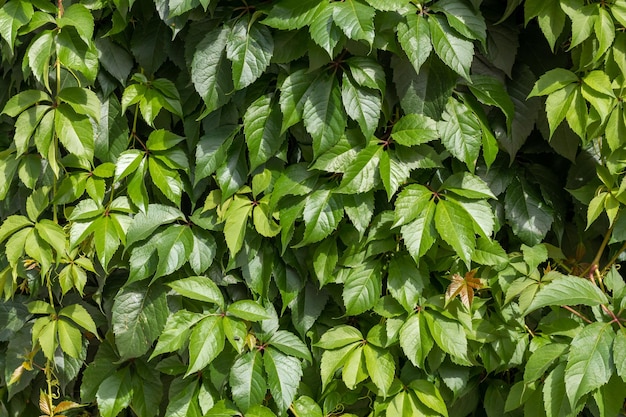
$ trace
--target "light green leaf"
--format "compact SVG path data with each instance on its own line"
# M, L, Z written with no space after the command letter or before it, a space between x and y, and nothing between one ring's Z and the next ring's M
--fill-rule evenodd
M437 312L433 311L427 311L424 314L428 328L436 344L445 352L453 356L456 360L460 360L466 363L468 354L467 345L467 338L462 326L458 322L448 318Z
M386 76L383 68L377 61L370 57L352 56L345 61L349 66L352 79L360 86L379 90L383 95L386 90Z
M210 278L202 276L191 276L191 277L180 279L167 283L174 290L181 295L190 299L212 303L217 305L223 308L224 304L224 299L222 294L218 287Z
M55 129L60 141L69 152L89 161L93 160L94 146L94 131L91 123L88 117L77 113L67 104L63 103L58 106L55 111Z
M253 171L260 165L266 162L277 153L283 143L284 136L281 133L282 117L277 103L270 94L260 97L251 104L246 111L243 117L244 125L244 132L248 148L250 161L250 170Z
M146 143L146 147L151 151L163 151L168 150L174 147L186 138L175 134L167 130L163 129L158 129L151 132Z
M125 367L105 379L98 388L96 396L100 413L104 417L115 417L124 409L129 406L133 395L133 388L131 380L130 367Z
M314 345L327 350L340 348L364 340L362 333L357 329L351 326L345 325L340 325L331 328L324 333L316 344Z
M189 367L185 375L186 376L196 372L200 371L213 361L222 351L225 345L225 336L222 324L222 318L218 316L210 316L203 319L193 328L189 342Z
M246 87L256 80L265 70L269 65L273 52L274 45L273 38L269 29L265 26L251 22L244 18L237 21L234 25L226 43L226 53L229 60L232 61L232 79L235 90L239 90Z
M220 107L230 100L228 96L233 90L233 84L231 76L231 70L229 62L226 57L226 53L225 49L229 36L229 28L226 26L221 26L209 32L197 46L191 65L191 79L196 90L205 102L206 108L203 114L207 114Z
M341 90L335 77L325 76L320 76L313 81L306 93L306 97L303 108L303 117L306 130L313 138L313 149L316 158L334 146L343 134L346 126L347 121L346 114L343 110L341 95Z
M447 22L437 15L432 15L428 20L433 47L438 56L445 64L467 80L470 80L469 70L473 60L474 50L473 43L457 35L450 27Z
M381 154L384 152L383 147L375 142L359 152L353 162L344 173L340 186L336 192L356 194L368 192L374 188L379 179L378 168Z
M438 11L442 11L445 15L450 26L462 35L470 39L476 39L486 46L487 30L485 21L481 13L472 7L469 3L462 0L441 0L433 5L433 10Z
M159 204L150 204L147 211L138 213L133 219L128 229L126 239L127 247L150 236L159 226L179 220L185 220L183 213L179 210L173 207Z
M427 116L419 114L407 114L398 120L393 126L391 135L394 141L405 146L413 146L429 142L438 138L437 123Z
M2 110L2 114L6 114L14 118L27 109L40 102L51 102L52 100L50 96L46 92L38 90L26 90L18 93L10 98Z
M230 370L229 382L233 399L236 404L244 413L252 406L262 403L266 393L267 387L263 367L263 359L259 351L255 350L246 353L236 359Z
M360 344L358 343L351 343L339 349L324 351L322 355L320 366L320 374L322 382L322 389L325 389L331 381L334 376L336 371L345 364L347 359Z
M385 398L390 388L395 376L395 364L393 356L388 350L367 343L363 348L363 352L366 366L369 376L379 390L382 394L383 398Z
M413 13L405 16L406 22L400 22L397 27L398 38L400 45L406 54L414 68L416 73L419 73L422 66L429 56L433 48L431 42L429 24L426 18L418 14Z
M230 315L240 318L244 320L257 322L264 320L271 318L270 317L264 308L259 304L251 300L239 300L229 305L226 312Z
M42 32L34 38L27 51L28 60L28 64L35 78L46 87L49 92L50 90L48 77L50 66L50 61L54 44L55 44L55 39L51 30L47 30Z
M155 357L161 354L175 351L181 348L189 339L189 334L192 327L206 316L205 315L185 310L180 310L169 316L163 330L158 338L157 344L150 357L150 360Z
M229 206L225 214L226 219L224 226L224 233L227 245L232 256L236 255L242 247L249 215L251 214L253 207L251 201L247 198L239 196L235 196Z
M156 285L147 287L142 283L134 283L125 287L116 295L112 310L112 327L117 348L122 359L138 357L146 353L163 330L169 313L165 291L162 286Z
M92 317L82 305L78 304L72 304L63 308L59 312L59 316L67 317L80 326L97 337L98 335L96 325Z
M442 116L443 120L438 123L438 129L441 135L441 141L449 152L458 159L464 162L472 173L473 172L478 158L482 141L482 132L479 120L473 112L466 106L462 103L452 98L449 98L445 111Z
M218 166L225 160L229 148L235 136L240 130L240 126L225 125L211 130L205 133L200 139L196 148L195 156L196 160L194 181L196 183L202 179L207 177L215 172Z
M61 17L57 19L57 25L61 28L70 26L76 29L85 43L89 43L92 39L94 30L94 19L88 8L81 4L76 3L71 5L65 9Z
M626 382L626 333L621 329L616 332L613 347L613 358L617 374L621 377L624 382Z
M430 381L420 379L418 380L414 380L410 382L409 386L413 391L419 400L430 409L445 417L448 417L448 411L445 402L436 386Z
M370 262L366 264L350 270L347 275L344 286L342 296L346 310L346 315L355 316L364 312L372 308L381 296L382 286L382 275L379 263Z
M152 181L165 196L169 200L176 204L178 206L180 206L183 186L180 176L175 170L169 168L155 157L148 158L148 168Z
M464 210L452 201L440 200L437 204L435 215L435 227L443 240L450 244L457 254L465 263L468 268L470 268L471 258L475 245L475 237L472 217Z
M428 279L426 275L422 271L418 269L413 259L405 253L401 253L394 256L389 263L388 269L387 288L393 297L404 307L407 312L413 312L416 306Z
M303 395L298 398L293 404L295 410L297 415L301 415L309 417L324 417L322 410L318 404L310 397Z
M421 312L413 315L408 318L400 330L399 337L400 345L404 353L414 366L424 369L426 358L434 345L434 341L428 331L426 320Z
M537 292L530 305L524 313L527 314L537 309L547 306L558 305L576 305L580 304L594 306L609 303L606 295L596 286L586 279L569 275L561 275L544 286Z
M312 361L311 355L306 344L301 341L296 335L288 331L282 330L278 330L271 335L267 342L270 345L287 355L294 356L305 360Z
M299 29L309 24L314 14L320 5L319 0L284 0L279 2L274 3L262 23L273 28L284 30L290 30Z
M0 226L0 243L7 239L18 231L28 226L32 226L33 224L27 217L19 215L11 215L4 220Z
M395 221L394 226L404 225L422 216L426 206L432 201L434 195L432 191L422 185L416 184L412 184L403 188L403 190L399 193L395 203Z
M264 368L267 375L267 382L272 396L278 407L279 413L284 412L292 403L295 397L302 375L302 367L299 360L291 356L288 356L269 346L265 351L263 355Z
M12 52L18 32L23 26L28 24L33 17L34 11L33 6L29 1L13 0L5 3L0 10L0 34L8 44Z
M573 408L584 395L600 387L608 382L613 372L611 361L613 340L615 335L610 323L598 322L585 326L582 330L571 342L564 378L567 395Z
M120 245L120 238L118 234L118 231L121 226L112 216L104 216L97 219L93 222L94 241L99 261L106 270L108 264Z
M79 358L82 350L82 336L80 330L68 322L60 318L57 322L57 330L60 346L64 353L73 358Z
M172 225L161 232L154 236L154 244L156 248L158 256L158 261L156 271L153 276L151 282L153 282L158 278L164 276L169 275L178 270L187 262L193 248L193 235L189 226L183 225Z
M524 382L527 384L531 383L542 377L547 370L552 366L555 361L564 354L568 347L566 344L560 343L550 343L537 348L531 355L526 363L524 374Z
M304 105L307 96L306 94L312 83L317 77L316 73L309 72L308 69L299 69L289 74L279 86L280 92L279 103L283 115L281 132L285 132L290 127L302 120Z
M335 2L331 3L333 10L333 19L336 25L341 28L347 37L354 40L363 40L371 45L374 39L375 34L374 29L374 21L375 10L369 6L364 4L357 0L346 0L341 2Z
M305 224L305 228L303 240L299 244L299 246L317 242L325 238L336 229L343 216L343 209L341 196L334 193L330 190L321 189L314 192L307 197L303 214Z
M437 237L437 232L435 228L434 220L437 204L430 198L425 204L421 215L411 222L403 225L401 229L401 234L405 245L408 251L416 262L429 250L434 243Z

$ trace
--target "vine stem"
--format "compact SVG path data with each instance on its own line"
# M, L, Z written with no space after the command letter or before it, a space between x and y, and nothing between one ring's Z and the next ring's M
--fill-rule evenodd
M593 277L593 269L597 269L602 255L609 241L612 234L613 228L615 226L611 226L607 231L601 244L593 260L589 266L585 270L581 275L584 276L588 274L591 280L595 282L595 280Z
M614 313L614 312L609 309L606 305L602 304L601 306L604 311L610 316L613 318L612 322L616 322L619 326L621 329L622 325L619 319Z
M589 324L592 324L593 322L582 314L571 307L566 305L562 305L561 307L569 311L573 314L577 316Z
M614 265L618 258L620 254L626 250L626 242L624 242L622 246L620 248L613 256L608 262L606 266L602 269L601 274L603 275Z
M292 403L289 407L289 409L291 412L295 417L299 417L299 416L294 407L293 408L293 404Z

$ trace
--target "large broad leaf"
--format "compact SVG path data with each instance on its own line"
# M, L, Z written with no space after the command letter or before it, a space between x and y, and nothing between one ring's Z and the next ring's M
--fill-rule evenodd
M374 39L374 21L375 10L371 7L362 3L357 0L346 0L341 2L333 2L333 18L336 25L342 29L348 38L356 40L363 40L371 45Z
M290 30L299 29L309 24L313 15L317 10L320 3L318 0L285 0L274 3L269 11L267 16L261 23L274 28L284 30Z
M449 99L443 116L443 120L438 123L438 129L441 135L442 142L448 151L459 160L465 162L470 171L474 171L479 154L482 141L482 132L479 120L473 112L461 102L451 98Z
M196 90L200 95L204 101L206 106L205 115L226 103L229 99L228 94L233 91L233 84L229 62L227 61L225 48L229 37L229 30L227 26L222 26L209 32L198 45L195 52L191 66L191 78Z
M263 355L264 368L267 375L267 381L271 394L281 413L289 408L295 397L302 375L302 367L299 360L291 356L288 356L271 347L266 349Z
M437 312L433 311L424 312L424 314L429 331L437 345L445 352L450 354L456 359L466 363L468 353L467 338L462 326L458 322L448 318Z
M618 375L626 382L626 333L621 328L616 334L613 347L613 354L615 366Z
M615 334L610 323L597 322L587 326L572 340L564 376L567 395L573 408L584 395L600 387L608 382L613 372L612 359L612 347Z
M361 130L366 138L372 137L378 125L382 104L382 100L379 91L367 87L363 87L354 82L351 77L344 73L342 84L342 100L347 114L358 123Z
M59 139L66 149L77 156L91 161L93 159L94 147L93 137L94 133L92 125L88 117L77 113L69 105L64 103L58 106L55 112L55 129Z
M253 102L248 108L243 116L244 124L244 132L248 148L250 161L250 170L254 171L255 168L269 160L280 148L283 142L283 137L281 133L281 129L282 119L278 104L271 95L264 95Z
M245 412L252 406L262 403L266 393L267 387L263 367L263 359L261 354L257 349L244 354L236 359L230 370L229 383L232 395L234 401L241 410Z
M333 19L333 13L334 9L331 3L322 2L318 7L315 14L312 18L309 29L311 39L326 51L329 57L335 57L335 49L339 43L344 37L342 30L336 25Z
M352 316L360 314L372 308L381 296L382 286L382 275L379 263L370 262L362 266L350 270L346 278L342 295L346 309L346 314Z
M177 221L186 219L181 211L173 207L157 204L150 204L147 211L144 213L138 213L133 219L128 229L126 239L127 246L130 246L134 243L144 239L151 235L159 226Z
M306 94L311 84L316 79L316 74L308 71L308 69L299 69L289 74L283 81L279 87L280 93L279 104L283 115L281 131L283 132L295 124L302 120L304 104L306 99Z
M120 239L118 235L118 230L122 228L113 216L103 216L95 221L93 225L94 237L94 241L98 255L98 258L103 267L106 269L109 262L117 250L120 244Z
M386 397L395 376L395 365L394 358L390 351L373 345L374 344L366 344L363 349L363 353L365 358L365 362L368 373L372 381L380 391L383 397Z
M525 243L530 246L540 243L550 229L554 218L552 209L538 196L536 191L525 181L520 179L512 183L507 189L505 197L505 215L512 228L513 232Z
M440 59L448 66L466 79L470 81L469 70L473 60L474 50L472 42L456 34L444 19L437 15L432 15L428 20L433 47Z
M159 336L157 344L149 359L151 359L161 354L175 351L181 348L189 339L189 334L192 326L205 317L203 314L191 312L186 310L180 310L168 317L166 324L162 332Z
M167 198L178 206L180 206L182 195L183 183L177 171L171 169L158 159L156 157L148 158L148 170L153 183Z
M432 45L430 37L430 33L429 24L426 18L417 14L413 13L406 16L406 22L400 22L397 27L398 39L402 48L407 55L416 72L419 73L422 66L429 56L432 50Z
M112 326L117 348L122 359L127 359L141 356L149 350L153 343L161 333L166 323L169 313L164 288L159 285L155 285L148 287L141 283L134 283L125 287L116 295L112 310Z
M406 224L422 216L425 209L434 196L433 192L425 186L417 184L412 184L407 186L399 193L395 203L395 221L394 226Z
M225 345L225 336L221 317L217 316L210 316L205 318L196 325L191 333L189 344L189 367L186 373L186 376L196 372L200 371L215 359L222 351Z
M328 330L321 336L319 341L314 345L327 350L340 348L364 340L362 333L357 329L351 326L345 325L339 325Z
M381 155L384 148L376 143L373 143L358 153L355 159L345 172L340 185L338 192L356 194L368 192L374 188L379 178L378 168Z
M565 417L578 415L578 413L573 411L567 395L564 379L565 368L566 364L562 361L549 374L544 381L542 391L543 391L544 409L547 417Z
M554 305L576 305L580 304L594 306L608 303L608 299L604 293L595 285L586 279L569 275L563 275L551 281L540 289L525 312L527 314L539 308Z
M442 11L445 15L450 26L467 38L479 40L484 46L486 43L486 35L487 33L485 21L481 14L475 10L468 2L461 0L441 0L434 5L433 10Z
M407 114L398 120L393 126L391 135L394 141L405 146L413 146L432 141L438 138L437 123L429 117L421 114Z
M168 283L167 285L183 296L191 299L211 303L216 304L222 308L224 307L224 299L222 294L218 287L210 278L202 276L193 276L187 278L179 279Z
M418 302L426 283L428 280L427 275L419 269L413 259L405 253L399 253L394 256L389 263L388 269L387 288L393 297L409 312L413 312Z
M437 233L434 220L437 204L432 200L428 200L425 205L421 216L409 223L402 225L401 232L404 243L409 253L416 262L432 247L437 237Z
M160 277L171 274L181 268L187 261L193 249L193 236L190 227L182 225L172 225L167 228L153 237L157 252L158 260L156 271L152 278L153 281Z
M457 254L465 263L469 269L471 262L471 256L475 246L475 235L472 218L467 211L453 201L440 200L437 204L435 215L435 226L440 236L449 244L450 244Z
M341 195L335 194L330 190L324 190L322 189L314 192L307 197L303 214L305 225L305 229L303 239L299 244L300 246L317 242L325 238L336 228L343 217L343 208Z
M341 91L337 79L333 76L319 76L310 86L306 93L306 97L303 109L303 115L305 128L313 138L313 149L316 158L330 149L337 143L344 132L346 126L347 120L342 104Z
M12 51L17 36L18 30L29 23L33 16L34 12L32 4L30 2L19 0L13 0L4 4L0 10L0 34L8 44Z
M238 90L245 88L261 76L269 64L273 53L274 45L272 34L266 26L251 22L247 19L239 19L234 25L226 43L226 51L228 59L232 61L232 77L234 88Z
M244 197L236 196L229 206L225 214L224 233L227 245L233 257L242 247L248 220L253 207L251 201Z
M132 377L129 367L125 367L105 379L100 385L97 392L96 397L98 404L99 411L103 417L115 417L125 408L129 406L133 395Z
M195 154L196 160L194 180L196 183L214 173L219 165L223 162L227 155L228 150L235 136L240 131L240 126L225 125L209 131L204 134L200 139L197 145Z
M434 345L434 341L428 331L426 320L423 314L419 313L409 317L400 330L399 336L400 344L404 353L411 362L417 367L423 369L426 358Z

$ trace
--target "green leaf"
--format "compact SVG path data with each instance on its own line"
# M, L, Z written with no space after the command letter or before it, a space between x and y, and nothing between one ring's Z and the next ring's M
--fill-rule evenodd
M570 403L574 407L583 396L608 382L613 372L611 361L613 340L615 335L610 323L595 322L584 327L578 335L572 340L564 374L566 390Z
M303 240L298 244L301 246L321 241L336 229L343 216L343 209L341 196L334 193L330 190L321 189L313 192L307 197L303 214L305 224L305 228Z
M426 18L418 14L409 14L405 16L406 22L400 22L397 27L398 38L400 45L406 54L414 68L416 73L419 73L422 66L429 56L433 48L430 37L430 33L429 24Z
M76 113L86 115L90 117L97 122L100 120L101 110L101 105L100 101L94 92L85 88L73 87L67 87L60 91L57 97L59 99L70 105Z
M312 40L326 51L329 57L335 57L335 49L341 40L343 40L343 31L334 23L333 16L334 7L329 3L321 3L316 10L316 12L312 17L310 22L309 31L311 39Z
M73 358L79 358L82 350L82 338L80 330L65 320L59 319L61 320L57 320L57 330L60 346L64 353Z
M428 279L422 271L417 268L417 266L411 257L404 253L400 253L393 257L389 263L388 269L387 288L393 297L405 308L407 312L412 312L417 304Z
M444 241L451 245L457 254L465 263L468 268L470 268L471 258L475 245L475 238L474 229L472 223L472 217L458 205L451 201L441 200L437 204L435 215L435 228Z
M60 28L71 26L78 32L83 40L87 43L92 40L94 29L94 19L88 8L81 4L73 4L65 9L61 17L57 19L57 23Z
M269 29L265 26L257 24L246 19L239 19L234 25L226 43L226 52L228 59L232 61L232 79L235 90L239 90L248 86L263 74L270 62L273 52L274 45L273 38Z
M288 356L271 347L266 349L263 355L264 368L267 375L267 382L273 398L278 407L279 413L283 412L290 407L295 397L302 375L302 368L299 360L291 356Z
M196 372L200 371L213 361L222 351L225 345L225 336L222 324L222 318L218 316L210 316L203 319L194 327L189 340L189 367L185 375L186 376Z
M306 98L303 107L303 114L304 124L307 131L313 138L313 149L316 158L330 149L337 143L344 132L347 121L346 115L342 108L341 90L335 77L324 76L320 76L313 81L306 93Z
M169 168L163 163L153 156L152 158L148 158L148 168L152 181L157 187L166 197L166 198L174 203L178 206L180 206L183 186L180 176L176 171Z
M202 276L192 276L187 278L179 279L166 284L182 296L195 300L216 304L223 308L224 306L224 299L222 294L218 287L210 278Z
M458 159L464 161L471 173L473 172L478 158L482 141L482 130L478 119L474 113L462 103L454 99L450 98L447 103L445 111L442 116L443 120L438 123L438 129L441 135L441 141L449 152Z
M412 184L405 187L398 195L395 206L395 221L394 225L396 226L406 224L416 219L421 216L425 209L432 200L434 195L432 191L422 185L416 184Z
M560 343L549 343L538 348L530 356L526 364L524 372L524 382L527 384L531 383L541 378L548 369L552 366L554 362L564 354L568 347L566 344Z
M194 181L196 183L214 173L219 165L223 162L227 155L228 150L234 138L240 130L240 126L225 125L211 130L201 137L196 148L195 156L196 160Z
M117 348L122 359L138 357L146 353L163 330L169 313L165 291L162 286L156 285L148 287L141 283L134 283L125 287L116 295L112 310L112 327Z
M400 330L399 336L400 344L404 353L414 366L424 369L426 358L434 345L434 341L428 332L426 320L423 314L419 313L413 315L408 318Z
M354 40L363 40L372 45L375 36L373 19L374 21L375 10L371 7L362 3L357 0L347 0L340 2L334 2L331 4L333 8L333 19L336 25L341 28L347 37Z
M362 333L357 329L351 326L345 325L340 325L331 328L325 332L317 343L315 343L315 346L325 349L337 349L364 340Z
M28 24L33 17L34 11L32 4L30 2L18 0L13 0L4 4L0 10L0 34L8 44L12 52L18 32L23 26Z
M381 295L382 287L382 276L380 264L371 262L350 270L346 278L342 296L346 310L346 315L354 316L362 313L374 307Z
M290 332L283 330L279 330L274 332L267 341L267 343L283 353L287 355L294 356L305 360L312 361L311 355L306 344L301 341L297 336Z
M204 114L207 114L222 106L230 100L228 96L233 90L233 82L231 76L231 70L229 62L226 57L226 47L230 32L228 26L221 26L207 33L201 42L197 45L191 65L191 79L197 92L200 94L206 106Z
M222 194L222 202L233 195L244 185L247 180L248 169L245 156L245 152L246 148L243 143L243 137L237 136L229 150L226 162L219 166L216 173L216 179L220 187Z
M617 374L621 377L624 382L626 382L626 333L621 329L616 332L615 338L613 346L613 357Z
M353 162L344 173L340 186L336 192L356 194L368 192L374 188L379 178L378 169L380 158L384 148L375 142L359 152Z
M150 204L147 211L138 213L133 219L128 229L126 239L127 247L150 236L159 226L179 220L185 220L183 213L179 210L173 207L159 204Z
M429 199L424 205L424 209L421 216L410 222L402 226L401 233L404 243L408 251L416 262L432 247L437 237L437 233L434 220L437 205L433 200Z
M81 36L80 31L73 27L65 27L65 29L59 32L56 39L57 57L60 63L65 67L71 70L77 71L83 75L90 83L94 82L98 73L98 59L97 50L92 42L86 42Z
M393 355L387 350L367 343L363 348L363 352L366 366L369 376L379 390L382 394L383 398L385 398L390 388L395 376L395 364Z
M320 3L316 0L284 0L279 2L274 3L262 23L276 29L287 30L299 29L309 24Z
M227 245L232 256L238 253L242 246L248 220L253 208L252 202L249 199L235 195L225 214L226 219L224 226L224 233Z
M158 256L158 261L156 271L152 278L152 283L158 278L164 276L169 275L178 270L187 262L193 248L193 236L190 227L181 225L172 225L156 235L154 244L156 248Z
M97 337L98 335L96 324L91 316L83 306L79 304L72 304L63 308L59 312L59 316L67 317L80 326Z
M357 84L344 72L342 83L342 99L347 115L358 123L361 130L366 138L371 138L377 128L382 105L382 99L378 91L367 87L363 87Z
M485 21L481 13L470 6L467 2L460 0L442 0L434 4L433 10L438 11L442 11L445 15L450 26L462 35L470 39L475 39L479 41L484 45L486 44L487 32Z
M45 86L48 91L50 91L48 77L50 66L50 61L52 53L52 49L55 43L55 39L51 31L47 30L42 32L36 36L28 48L28 64L33 74L37 80Z
M117 222L113 216L104 216L93 221L94 241L99 260L103 267L106 269L111 259L116 252L120 244L120 238L118 234L118 230L121 226Z
M437 123L429 117L421 114L408 114L399 119L393 126L391 135L394 141L405 146L413 146L429 142L440 137L437 128Z
M316 73L312 73L305 69L300 69L290 73L283 81L279 87L280 91L279 104L283 115L281 132L285 132L290 127L302 120L304 105L307 96L306 94L311 84L317 77Z
M510 131L512 122L515 117L515 108L514 104L502 83L494 77L482 75L472 75L472 84L468 85L471 91L478 100L482 103L489 106L495 106L501 109L507 120L507 125Z
M305 415L308 417L323 417L322 409L320 407L311 397L305 396L304 395L299 397L295 402L294 400L293 406L298 416L299 415Z
M249 153L250 163L250 170L253 171L260 165L266 162L277 153L283 143L284 138L281 133L281 127L282 123L281 114L278 107L278 103L274 101L272 95L265 95L260 97L251 104L246 111L243 117L244 123L244 132Z
M344 61L349 65L351 77L359 86L379 90L383 95L386 90L386 76L383 67L374 59L369 57L353 56Z
M505 197L505 213L506 219L510 222L513 232L525 243L530 246L538 244L545 236L549 230L554 220L551 208L544 203L537 195L535 190L531 188L527 182L516 180L507 189Z
M445 402L436 386L431 382L419 379L421 380L414 380L410 382L409 386L413 391L419 400L430 409L445 417L448 417L448 411Z
M94 133L92 125L88 117L76 113L73 108L66 104L61 104L56 108L55 115L55 129L60 141L68 151L76 155L89 161L93 160L94 146Z
M253 321L255 322L269 319L270 317L264 308L259 304L251 300L239 300L229 305L226 312L230 315L249 321Z
M252 406L262 403L266 393L267 387L263 367L263 358L259 351L255 350L246 353L236 359L230 370L229 382L233 399L236 404L244 413Z
M155 357L161 354L175 351L181 348L189 339L189 334L192 326L193 326L205 317L205 315L184 310L180 310L169 316L163 330L159 336L157 344L150 357L150 360Z
M5 105L2 111L2 114L6 114L11 117L15 117L34 105L41 102L51 102L52 100L50 96L46 92L38 90L25 90L11 97Z
M609 303L606 295L596 286L586 279L569 275L561 275L544 286L537 292L530 305L524 313L527 314L535 310L546 306L557 305L576 305L580 304L594 306Z
M474 50L473 43L455 34L447 22L437 15L432 15L428 20L433 47L436 53L445 64L467 80L470 80L469 70L473 60Z
M129 406L133 395L133 388L131 378L130 368L125 367L105 379L100 385L97 391L96 396L100 413L104 417L115 417L124 409Z
M18 231L33 224L28 218L20 215L11 215L4 220L0 226L0 243L10 237Z
M426 311L424 315L430 334L437 345L445 352L453 356L456 360L467 361L468 355L467 337L462 327L458 322L448 318L437 312L433 311Z

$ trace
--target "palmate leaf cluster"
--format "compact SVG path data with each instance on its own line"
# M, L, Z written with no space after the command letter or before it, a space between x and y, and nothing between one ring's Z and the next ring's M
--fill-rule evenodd
M4 0L0 4L0 416L243 416L247 417L402 416L619 416L626 397L626 286L619 269L626 246L626 154L626 1L525 0L247 0Z

